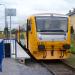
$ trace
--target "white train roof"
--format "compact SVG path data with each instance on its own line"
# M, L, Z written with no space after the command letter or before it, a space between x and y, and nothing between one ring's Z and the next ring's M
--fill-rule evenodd
M34 14L34 16L53 16L64 17L69 17L67 15L54 13L42 13L38 14Z

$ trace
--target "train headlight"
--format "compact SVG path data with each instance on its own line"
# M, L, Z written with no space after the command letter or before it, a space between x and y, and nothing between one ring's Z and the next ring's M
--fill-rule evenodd
M45 45L38 45L38 50L45 50Z
M64 44L63 47L65 49L70 49L70 45L68 44Z

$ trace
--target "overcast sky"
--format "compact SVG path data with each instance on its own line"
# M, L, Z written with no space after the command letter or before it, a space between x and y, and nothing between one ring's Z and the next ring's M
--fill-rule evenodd
M73 8L75 8L75 0L0 0L0 4L4 4L5 5L0 5L0 11L1 11L3 12L1 12L0 13L1 17L0 15L0 19L5 19L3 18L4 14L5 13L2 13L4 12L4 8L16 8L17 12L16 15L17 13L17 17L14 17L13 21L14 19L17 23L19 20L19 22L23 20L24 20L25 17L32 14L39 13L49 12L52 13L52 12L55 13L63 13L64 14L68 13L69 10Z
M20 16L24 16L35 13L42 12L52 12L63 13L67 13L69 10L70 9L75 7L75 2L74 4L75 1L73 0L0 0L0 4L1 3L5 4L6 7L10 7L11 8L12 7L17 9L17 15Z

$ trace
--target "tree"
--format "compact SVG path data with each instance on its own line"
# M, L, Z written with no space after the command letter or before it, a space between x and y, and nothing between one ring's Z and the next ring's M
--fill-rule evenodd
M17 28L16 30L15 28L11 30L11 33L14 34L17 32Z
M7 27L5 27L4 30L5 37L8 38L8 36L9 32Z

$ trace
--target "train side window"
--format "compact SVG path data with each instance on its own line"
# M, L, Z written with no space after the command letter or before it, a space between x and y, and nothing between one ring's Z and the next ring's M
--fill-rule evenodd
M31 29L31 25L30 20L27 20L27 31L30 31Z
M24 25L25 33L27 30L27 24Z

